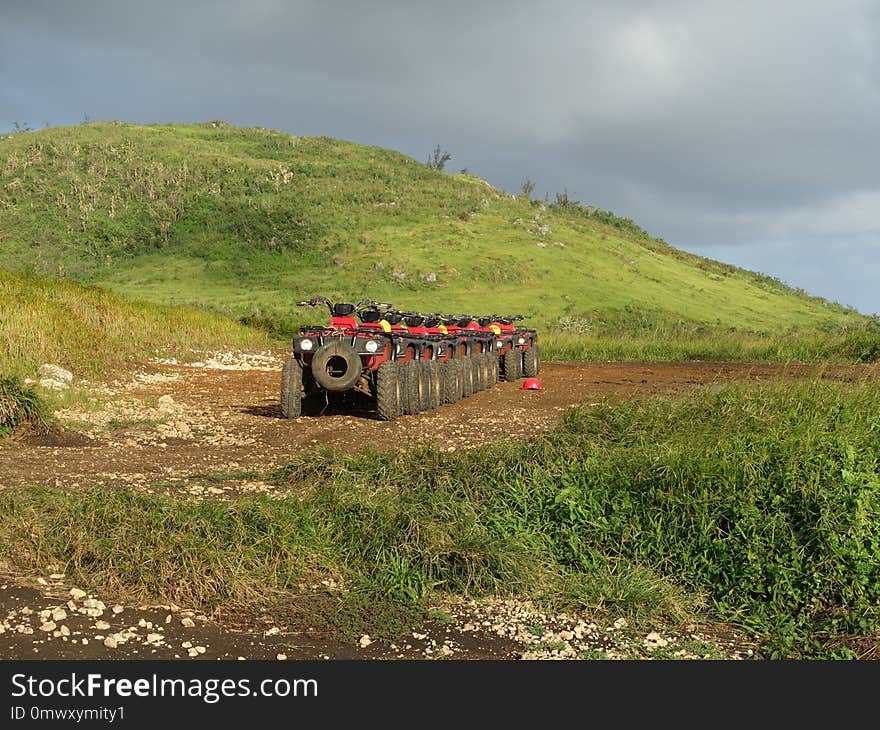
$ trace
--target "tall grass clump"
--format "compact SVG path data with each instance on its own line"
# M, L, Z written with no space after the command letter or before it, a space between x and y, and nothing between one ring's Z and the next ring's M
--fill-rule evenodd
M48 415L48 410L45 404L33 388L24 385L18 377L0 377L0 438L8 436L19 427L40 428L45 426Z

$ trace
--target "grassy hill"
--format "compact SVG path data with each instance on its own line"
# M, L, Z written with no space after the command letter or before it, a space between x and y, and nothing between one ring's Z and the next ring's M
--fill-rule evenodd
M669 328L689 331L702 327L777 334L792 331L845 330L865 320L853 311L784 286L774 279L685 253L648 236L632 222L580 204L548 204L512 196L471 175L437 172L401 153L332 139L296 137L270 130L234 128L218 121L195 125L139 126L117 123L94 123L0 137L0 266L99 284L126 296L167 304L194 305L237 316L294 324L305 317L294 301L320 293L333 297L384 299L401 306L445 311L506 311L532 314L537 325L610 336Z
M41 363L50 362L72 369L77 376L90 378L139 359L159 354L173 355L186 354L191 349L211 349L229 347L266 347L269 343L265 335L231 320L209 313L183 308L174 308L148 303L130 302L99 287L87 287L61 280L17 274L0 269L0 376L31 375Z

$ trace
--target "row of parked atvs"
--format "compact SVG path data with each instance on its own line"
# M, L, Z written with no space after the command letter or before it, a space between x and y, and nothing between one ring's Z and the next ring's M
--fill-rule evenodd
M283 367L281 389L281 411L284 418L300 417L309 403L325 402L339 394L359 394L373 400L380 419L389 420L448 404L492 386L500 380L512 381L522 377L534 378L540 370L540 354L536 330L515 325L525 317L493 315L484 316L425 314L409 311L399 311L389 304L364 300L357 305L345 302L332 303L325 296L298 303L302 306L326 305L331 313L329 325L301 327L299 335L293 338L293 351Z

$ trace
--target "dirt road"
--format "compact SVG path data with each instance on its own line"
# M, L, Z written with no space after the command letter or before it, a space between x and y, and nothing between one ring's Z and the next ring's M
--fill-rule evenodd
M517 383L503 383L456 404L389 423L378 420L365 403L345 413L331 407L321 415L289 420L280 418L278 402L280 359L277 369L254 370L220 369L162 364L144 365L130 381L113 384L102 402L88 403L56 414L64 427L48 434L7 441L0 448L0 487L19 485L51 485L74 488L97 484L172 485L195 473L258 471L281 465L296 454L326 446L345 450L382 449L427 444L451 451L506 438L521 438L551 428L566 410L584 403L596 403L609 394L624 397L675 393L714 383L737 381L765 382L777 378L821 377L848 381L878 377L877 366L823 366L694 362L682 363L546 363L541 375L542 391L522 391ZM255 481L244 488L263 490L269 486Z

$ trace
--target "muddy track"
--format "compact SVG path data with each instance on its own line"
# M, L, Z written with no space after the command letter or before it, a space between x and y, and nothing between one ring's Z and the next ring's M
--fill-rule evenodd
M350 451L428 445L452 451L506 438L522 438L551 428L565 411L584 403L597 403L607 396L629 397L679 393L702 386L733 381L764 382L779 378L877 379L877 366L826 366L700 362L672 363L546 363L541 375L543 391L522 391L517 383L503 383L453 405L389 423L379 421L366 403L330 404L321 415L282 420L279 406L280 360L277 370L237 370L153 364L143 366L130 382L118 383L101 406L58 412L63 429L6 442L0 448L0 486L43 485L73 488L97 484L173 485L191 474L257 471L285 464L291 457L326 446ZM250 487L258 491L272 488L255 481Z

